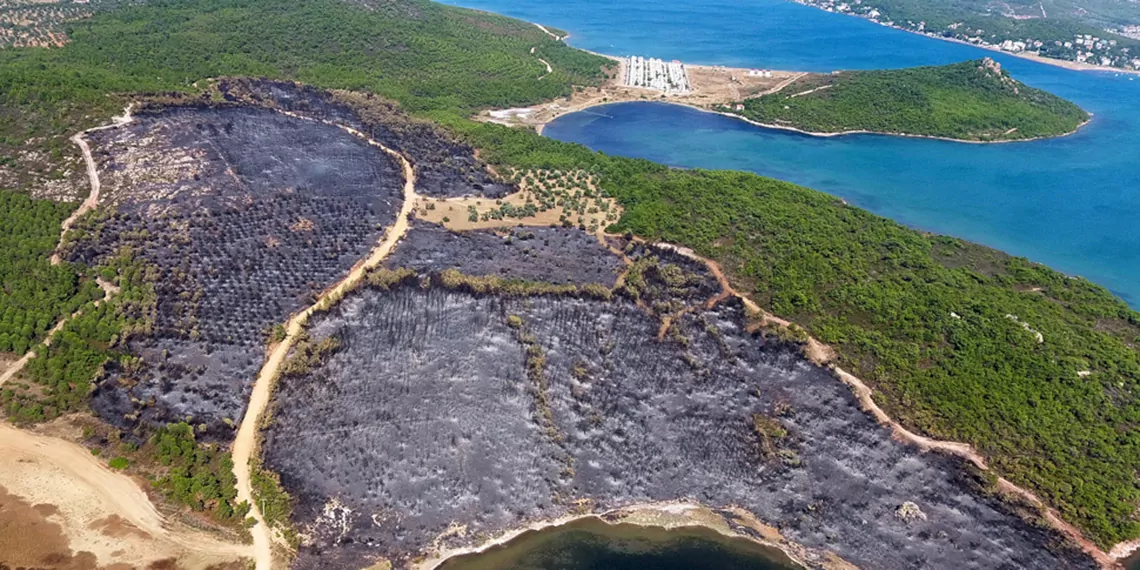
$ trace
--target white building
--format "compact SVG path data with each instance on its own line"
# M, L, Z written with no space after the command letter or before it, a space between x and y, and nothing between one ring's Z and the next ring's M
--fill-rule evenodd
M684 65L680 61L665 62L659 59L651 58L647 59L637 56L631 56L625 60L625 71L624 84L629 86L646 88L661 91L668 94L681 93L686 93L692 90Z

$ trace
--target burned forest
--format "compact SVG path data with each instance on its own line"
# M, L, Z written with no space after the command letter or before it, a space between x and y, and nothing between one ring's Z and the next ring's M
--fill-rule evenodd
M89 402L99 418L138 437L169 423L186 422L206 441L233 441L261 368L275 344L286 354L260 427L254 486L279 482L274 521L295 543L294 569L363 568L385 558L401 569L447 548L471 547L534 523L613 511L645 503L695 502L721 512L742 508L803 549L803 563L823 569L827 551L860 568L1092 569L1094 563L1037 520L1033 509L1014 507L993 495L991 481L959 460L896 441L830 372L804 359L798 346L766 331L714 267L686 250L566 224L547 227L504 221L501 227L460 231L416 217L418 203L404 204L404 182L414 182L414 196L437 200L476 197L491 204L519 189L482 164L470 146L376 97L263 80L219 79L198 95L156 94L139 101L130 122L89 135L103 187L99 211L78 221L63 245L65 259L97 267L128 254L156 273L153 320L125 342L133 358L106 366ZM353 289L322 299L384 240L396 248ZM282 324L314 306L297 339Z
M528 524L655 502L694 501L714 509L742 508L779 529L782 535L814 552L831 551L860 568L1095 568L1082 553L1067 548L1057 534L1026 522L997 499L980 492L984 482L957 460L901 444L862 410L848 388L788 346L752 331L746 308L734 297L723 297L703 265L664 247L618 242L630 263L622 285L603 295L598 288L498 279L495 268L468 266L483 277L417 263L417 271L382 269L364 287L309 324L310 342L334 347L310 368L281 378L264 438L262 458L294 499L293 523L304 538L294 568L365 567L382 557L403 568L431 550L476 545ZM484 249L476 239L446 240L457 260ZM407 238L420 253L428 244L413 232ZM419 253L390 260L392 265L424 259Z
M345 274L377 244L401 208L404 179L397 161L365 140L372 137L416 160L420 183L434 193L506 193L508 186L494 181L478 164L471 149L443 136L436 127L409 119L390 103L346 93L334 94L284 82L236 79L214 82L204 96L157 95L141 100L130 123L89 135L103 187L99 211L81 220L64 244L67 260L98 266L125 252L157 270L155 315L146 334L133 334L127 350L137 358L129 367L111 365L92 396L91 407L103 420L123 429L185 421L198 426L201 437L223 441L230 439L243 414L250 384L281 324Z

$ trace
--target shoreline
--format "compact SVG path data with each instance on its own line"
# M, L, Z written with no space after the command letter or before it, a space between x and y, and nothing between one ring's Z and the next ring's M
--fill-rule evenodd
M490 110L474 115L474 119L512 126L532 126L540 136L550 123L566 115L612 104L634 102L654 102L678 105L743 121L757 127L791 132L814 137L827 138L861 134L935 140L971 144L997 144L1029 142L1067 137L1076 134L1093 120L1095 114L1086 111L1090 117L1071 130L1062 134L1026 138L991 140L974 140L942 136L857 129L833 132L816 132L792 126L760 122L735 113L704 106L683 99L701 97L702 90L696 87L697 83L690 78L695 87L691 93L669 95L650 89L618 84L602 85L597 88L599 93L604 89L624 89L627 93L610 93L600 101L589 100L575 104L571 95L565 108L551 101L517 109ZM708 105L725 105L745 99L759 97L779 92L796 80L813 72L773 70L773 73L788 75L771 88L747 96L725 97L706 88L705 96L715 100ZM738 72L745 75L749 69L697 64L685 64L686 68L698 73ZM621 57L579 48L574 48L617 63L619 77L625 60ZM519 111L513 116L524 117L517 122L497 118L483 116L500 111ZM543 111L551 112L550 117L530 122L529 116ZM1021 57L1045 63L1062 62L1025 54ZM559 38L540 24L531 23L552 37L564 42L570 35ZM1097 68L1084 71L1111 71L1115 68ZM953 38L934 38L972 45ZM731 85L732 91L738 91L737 86ZM1067 67L1074 70L1083 70L1076 67ZM996 50L1002 53L1018 54Z
M503 532L497 536L477 545L440 549L412 565L411 570L436 570L444 564L456 558L484 553L496 548L505 546L527 533L548 530L591 519L609 525L626 524L668 530L700 528L713 531L726 538L742 539L783 554L794 564L806 570L817 567L839 570L856 568L828 551L816 551L783 538L777 529L766 525L750 512L734 507L728 509L748 522L744 525L759 533L759 537L735 531L725 518L701 503L683 499L678 500L635 504L594 513L570 514L556 518L537 521ZM436 541L455 535L463 536L466 531L456 528L443 532ZM829 563L813 566L804 560L810 556L829 559Z
M706 108L682 101L672 101L665 97L651 100L632 99L597 102L580 106L568 107L547 121L534 125L538 134L542 136L547 125L564 116L614 104L629 103L657 103L681 106L705 113L715 114L744 122L756 127L791 132L811 137L832 138L854 135L871 135L934 140L949 142L980 145L1022 143L1063 138L1077 134L1093 121L1094 115L1089 112L1089 118L1070 131L1058 135L1042 136L1021 139L981 140L960 139L942 136L862 130L853 130L834 132L814 132L791 126L759 122L735 113Z
M1123 73L1133 75L1140 75L1140 70L1103 66L1042 56L1033 52L1012 52L1004 50L997 46L978 44L956 38L947 37L906 28L896 25L890 25L856 14L851 14L824 9L807 3L802 0L791 0L794 2L813 9L848 17L857 18L881 26L925 37L931 39L950 42L982 49L1073 71L1088 72Z
M813 137L829 138L853 135L874 135L933 140L970 144L1000 144L1029 142L1062 138L1076 134L1083 128L1092 122L1093 114L1089 113L1090 118L1082 122L1074 129L1062 134L1046 136L1038 136L1024 139L980 140L960 139L942 136L862 130L853 130L833 132L813 132L790 126L762 123L734 113L693 107L698 110L733 118L750 124L754 126L770 129L789 131Z

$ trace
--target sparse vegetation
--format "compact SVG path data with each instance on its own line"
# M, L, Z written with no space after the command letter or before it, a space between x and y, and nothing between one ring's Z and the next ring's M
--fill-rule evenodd
M251 476L252 494L259 507L261 514L270 528L278 529L295 548L300 539L292 525L292 518L294 500L283 487L277 474L263 467L259 459L255 459L251 467Z

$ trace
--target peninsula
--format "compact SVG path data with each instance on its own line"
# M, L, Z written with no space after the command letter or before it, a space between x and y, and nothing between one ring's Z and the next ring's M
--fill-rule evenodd
M723 107L719 110L771 127L792 129L813 134L879 133L909 136L919 136L978 142L999 142L1054 137L1073 133L1090 119L1090 115L1076 105L1059 97L1016 81L991 58L943 66L891 70L851 71L803 76L778 91Z

